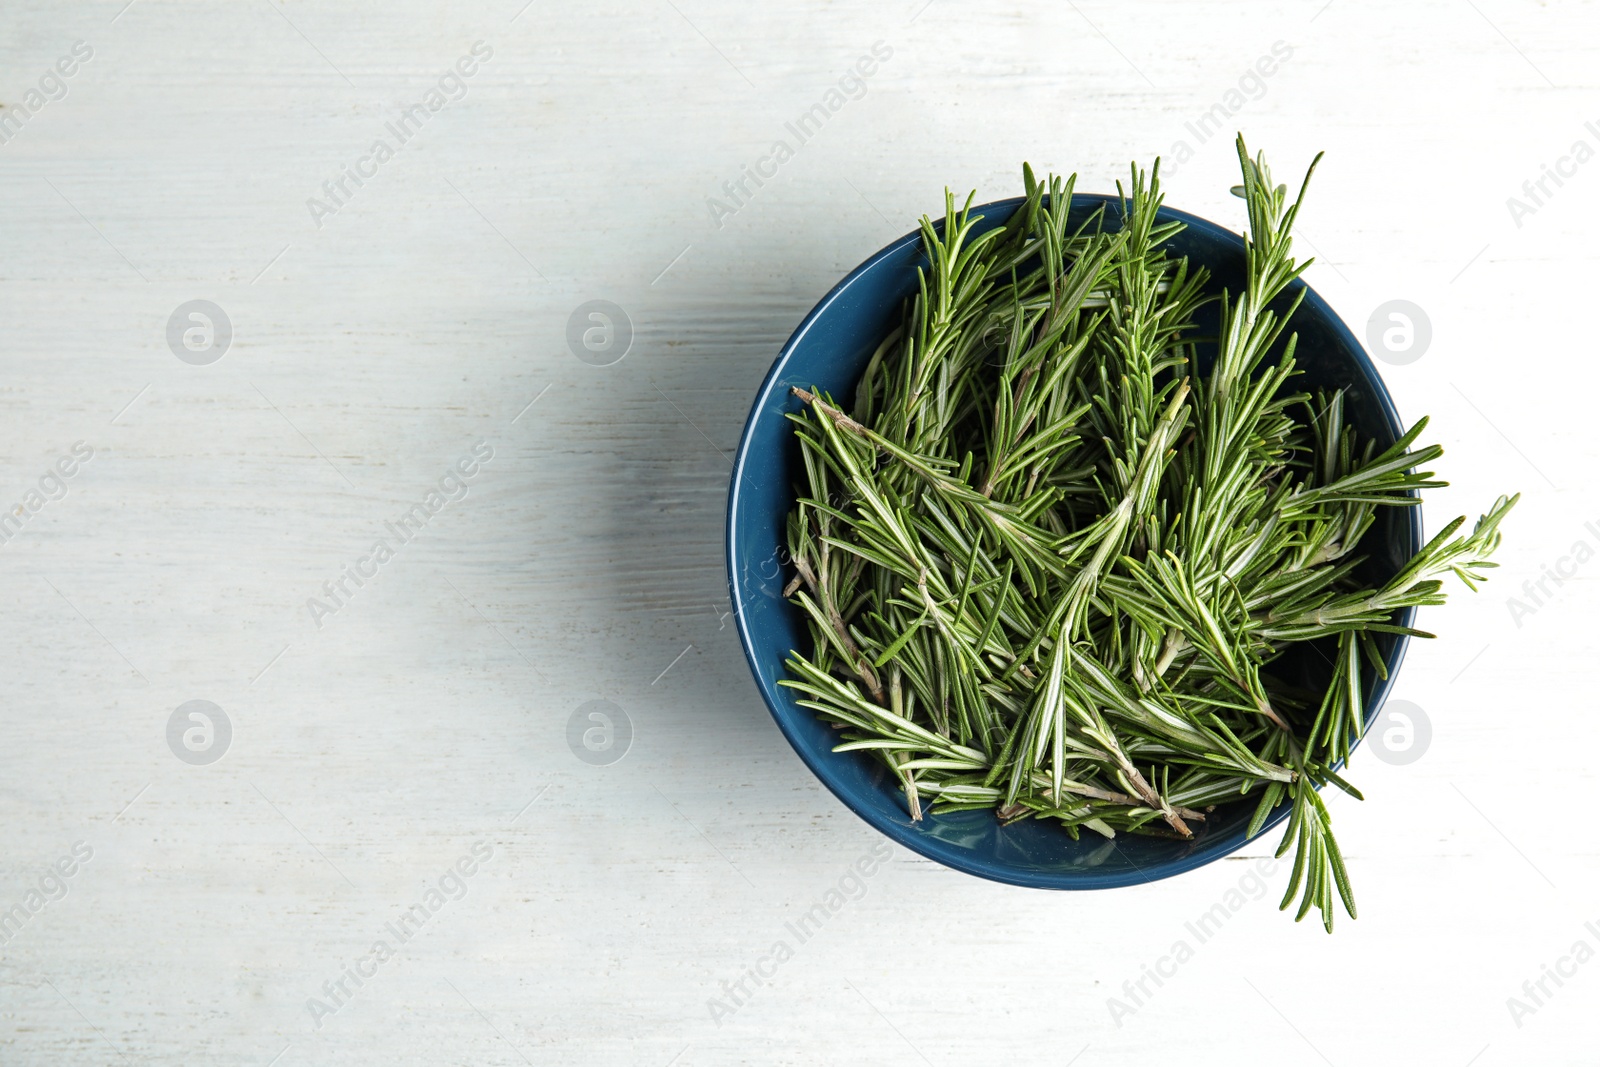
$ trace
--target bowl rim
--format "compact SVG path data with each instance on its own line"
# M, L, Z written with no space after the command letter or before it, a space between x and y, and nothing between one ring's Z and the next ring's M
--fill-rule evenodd
M742 652L764 703L786 741L815 777L849 810L896 843L939 864L983 879L1026 888L1065 890L1111 889L1147 884L1195 870L1260 840L1289 816L1289 805L1280 805L1253 837L1231 832L1204 841L1187 853L1156 865L1141 867L1128 860L1132 870L1108 872L1092 870L1067 872L1024 869L974 857L970 852L856 802L834 768L838 753L813 753L794 732L785 714L780 713L756 663L739 585L738 506L750 455L752 431L794 352L817 321L872 267L921 243L921 230L914 230L882 247L843 277L812 308L781 347L756 392L740 434L729 484L724 530L725 567L731 605ZM1386 383L1361 343L1340 316L1301 275L1291 285L1291 290L1304 289L1304 304L1324 321L1350 352L1392 434L1398 439L1405 430ZM1410 634L1400 633L1384 678L1375 679L1363 725L1363 736L1352 745L1352 754L1388 699L1409 647ZM1244 236L1207 219L1163 204L1157 217L1164 221L1178 221L1243 248ZM1026 198L1014 197L971 206L969 218L1003 210L1007 219ZM1420 504L1406 508L1413 552L1424 544ZM1074 192L1072 203L1115 205L1123 200L1115 194ZM1414 624L1416 608L1405 608L1396 623L1408 628ZM935 230L943 230L945 218L935 221Z

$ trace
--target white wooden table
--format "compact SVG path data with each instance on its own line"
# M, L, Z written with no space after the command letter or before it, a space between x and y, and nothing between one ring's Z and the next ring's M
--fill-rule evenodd
M1600 7L1505 0L1298 3L740 4L701 0L590 4L39 2L0 3L0 505L21 507L0 550L0 642L7 651L0 780L0 1063L11 1064L640 1064L995 1063L1590 1064L1600 990L1593 611L1600 532L1592 321L1600 182ZM1409 767L1356 757L1366 803L1332 799L1363 913L1330 938L1275 912L1284 872L1256 881L1266 844L1176 880L1118 892L1059 896L990 885L890 849L811 778L758 701L730 624L720 541L729 460L754 388L786 334L840 275L940 203L943 185L1013 196L1023 158L1107 190L1134 158L1173 157L1168 202L1239 227L1230 136L1238 127L1290 177L1326 148L1301 237L1322 258L1308 276L1359 332L1386 301L1411 300L1432 324L1428 350L1385 373L1407 417L1430 413L1453 486L1429 499L1429 529L1510 489L1525 492L1490 587L1423 616L1442 639L1414 644L1395 694L1429 716L1432 745ZM568 724L591 701L607 701L626 756L605 766L577 758ZM621 307L609 351L573 353L568 320L592 299ZM854 894L803 944L787 926L840 886ZM1222 902L1230 919L1202 944L1185 925Z

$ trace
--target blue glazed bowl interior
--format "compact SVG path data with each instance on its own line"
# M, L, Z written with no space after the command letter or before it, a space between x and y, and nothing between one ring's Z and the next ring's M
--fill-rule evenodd
M819 388L848 397L876 346L899 323L905 300L917 292L917 269L926 263L914 232L889 245L851 273L816 306L785 344L757 395L741 439L730 488L726 546L730 591L741 641L761 693L783 734L822 783L869 824L909 849L956 869L998 881L1037 888L1090 889L1138 884L1192 870L1243 846L1254 802L1218 808L1188 842L1120 833L1113 842L1085 829L1076 842L1053 820L1030 820L1002 826L991 811L966 811L911 821L896 779L866 753L834 753L839 734L798 703L792 690L778 685L791 649L809 652L811 640L801 611L783 600L782 590L792 573L784 546L784 523L795 499L799 454L786 413L801 408L789 387ZM1290 328L1298 333L1296 390L1346 387L1347 419L1364 436L1386 449L1403 432L1392 402L1376 370L1352 334L1315 291L1307 290ZM1161 218L1187 224L1168 249L1211 271L1211 291L1242 291L1245 265L1244 242L1238 234L1181 211L1162 209ZM1368 558L1365 577L1379 581L1396 573L1421 545L1420 508L1382 508L1360 549ZM1278 661L1274 670L1286 680L1315 688L1325 686L1331 660L1310 646ZM1376 637L1390 674L1387 682L1368 675L1367 722L1380 708L1404 656L1405 636L1385 634ZM1073 198L1073 224L1103 206L1107 230L1119 227L1116 197L1081 194ZM1023 201L1015 199L980 206L978 232L1002 225ZM1213 303L1199 321L1199 334L1216 334L1217 311ZM1288 815L1283 806L1269 822L1269 828ZM1211 357L1201 346L1202 372ZM1410 611L1395 621L1409 626Z

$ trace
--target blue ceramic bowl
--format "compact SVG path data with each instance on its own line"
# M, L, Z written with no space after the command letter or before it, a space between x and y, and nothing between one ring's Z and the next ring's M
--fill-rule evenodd
M726 538L729 586L740 638L759 690L780 729L810 770L848 807L878 830L905 847L955 869L997 881L1036 888L1095 889L1141 884L1194 869L1243 847L1254 803L1218 808L1188 842L1123 834L1113 842L1087 831L1075 842L1054 821L1032 820L1001 826L991 811L968 811L910 821L897 781L865 753L834 753L839 734L796 701L795 692L777 683L786 676L785 659L793 648L809 652L810 639L802 613L780 595L791 573L784 544L785 519L794 502L799 456L786 413L800 409L790 386L815 387L849 397L873 350L899 322L904 300L917 291L917 268L925 263L918 234L910 233L874 255L840 282L808 315L783 347L755 398L740 443L730 486ZM1297 388L1346 387L1349 423L1384 449L1403 432L1391 398L1361 345L1323 299L1301 282L1307 293L1290 326L1299 333ZM1164 208L1160 217L1188 225L1168 247L1211 272L1213 288L1242 291L1245 245L1240 235L1187 213ZM1371 579L1391 577L1422 544L1420 508L1382 508L1362 547ZM1381 707L1404 656L1405 636L1378 636L1390 680L1371 679L1366 706L1367 723ZM1310 686L1327 677L1328 667L1308 651L1279 668ZM1108 229L1118 226L1116 197L1077 194L1073 200L1074 222L1104 205ZM1023 201L1019 198L981 206L978 232L1001 225ZM1202 320L1200 333L1215 332L1215 306L1210 324ZM1286 805L1267 823L1269 828L1288 816ZM1410 625L1410 611L1396 621Z

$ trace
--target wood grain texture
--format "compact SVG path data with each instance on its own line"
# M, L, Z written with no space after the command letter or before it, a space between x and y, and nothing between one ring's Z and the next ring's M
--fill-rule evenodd
M0 505L16 504L78 440L94 454L0 551L0 646L8 650L0 768L0 912L19 903L80 840L93 855L0 944L0 1064L678 1064L1235 1063L1247 1055L1296 1064L1591 1064L1600 963L1579 967L1518 1021L1506 1004L1582 939L1600 949L1592 827L1596 562L1575 565L1521 618L1506 603L1583 542L1600 550L1589 374L1600 160L1577 165L1518 226L1505 203L1582 141L1600 149L1600 6L1501 0L953 4L648 0L601 4L95 1L0 1L0 121L82 40L94 52L0 149ZM1359 333L1382 302L1407 298L1427 311L1434 339L1423 359L1384 370L1404 414L1430 413L1453 485L1429 501L1429 528L1514 488L1525 492L1490 587L1423 615L1442 640L1414 645L1396 692L1432 718L1433 747L1410 768L1355 759L1367 803L1331 800L1363 911L1332 938L1277 914L1250 874L1267 845L1172 881L1108 894L1048 895L986 884L897 850L727 1018L709 1010L879 841L804 770L760 705L729 621L720 540L730 458L754 390L786 334L839 277L957 189L1014 196L1020 162L1079 172L1081 189L1110 189L1131 160L1178 152L1168 202L1237 227L1232 129L1292 173L1327 150L1300 236L1320 258L1308 276ZM305 607L481 440L494 458L320 628ZM893 55L733 216L716 221L707 205L880 40ZM480 40L493 55L320 225L307 206ZM307 1009L478 842L494 855L332 1015ZM591 367L567 349L568 316L592 298L625 308L635 339L621 363ZM595 698L624 709L635 737L620 763L589 767L568 750L568 719ZM221 360L194 367L168 349L168 316L193 298L221 305L234 331ZM168 717L194 698L220 705L234 732L221 761L192 767L167 747ZM1120 1018L1107 1005L1183 940L1196 951ZM1185 927L1233 890L1248 901L1203 945ZM1228 94L1279 41L1291 52L1235 110ZM1221 105L1227 132L1201 140L1189 127Z

